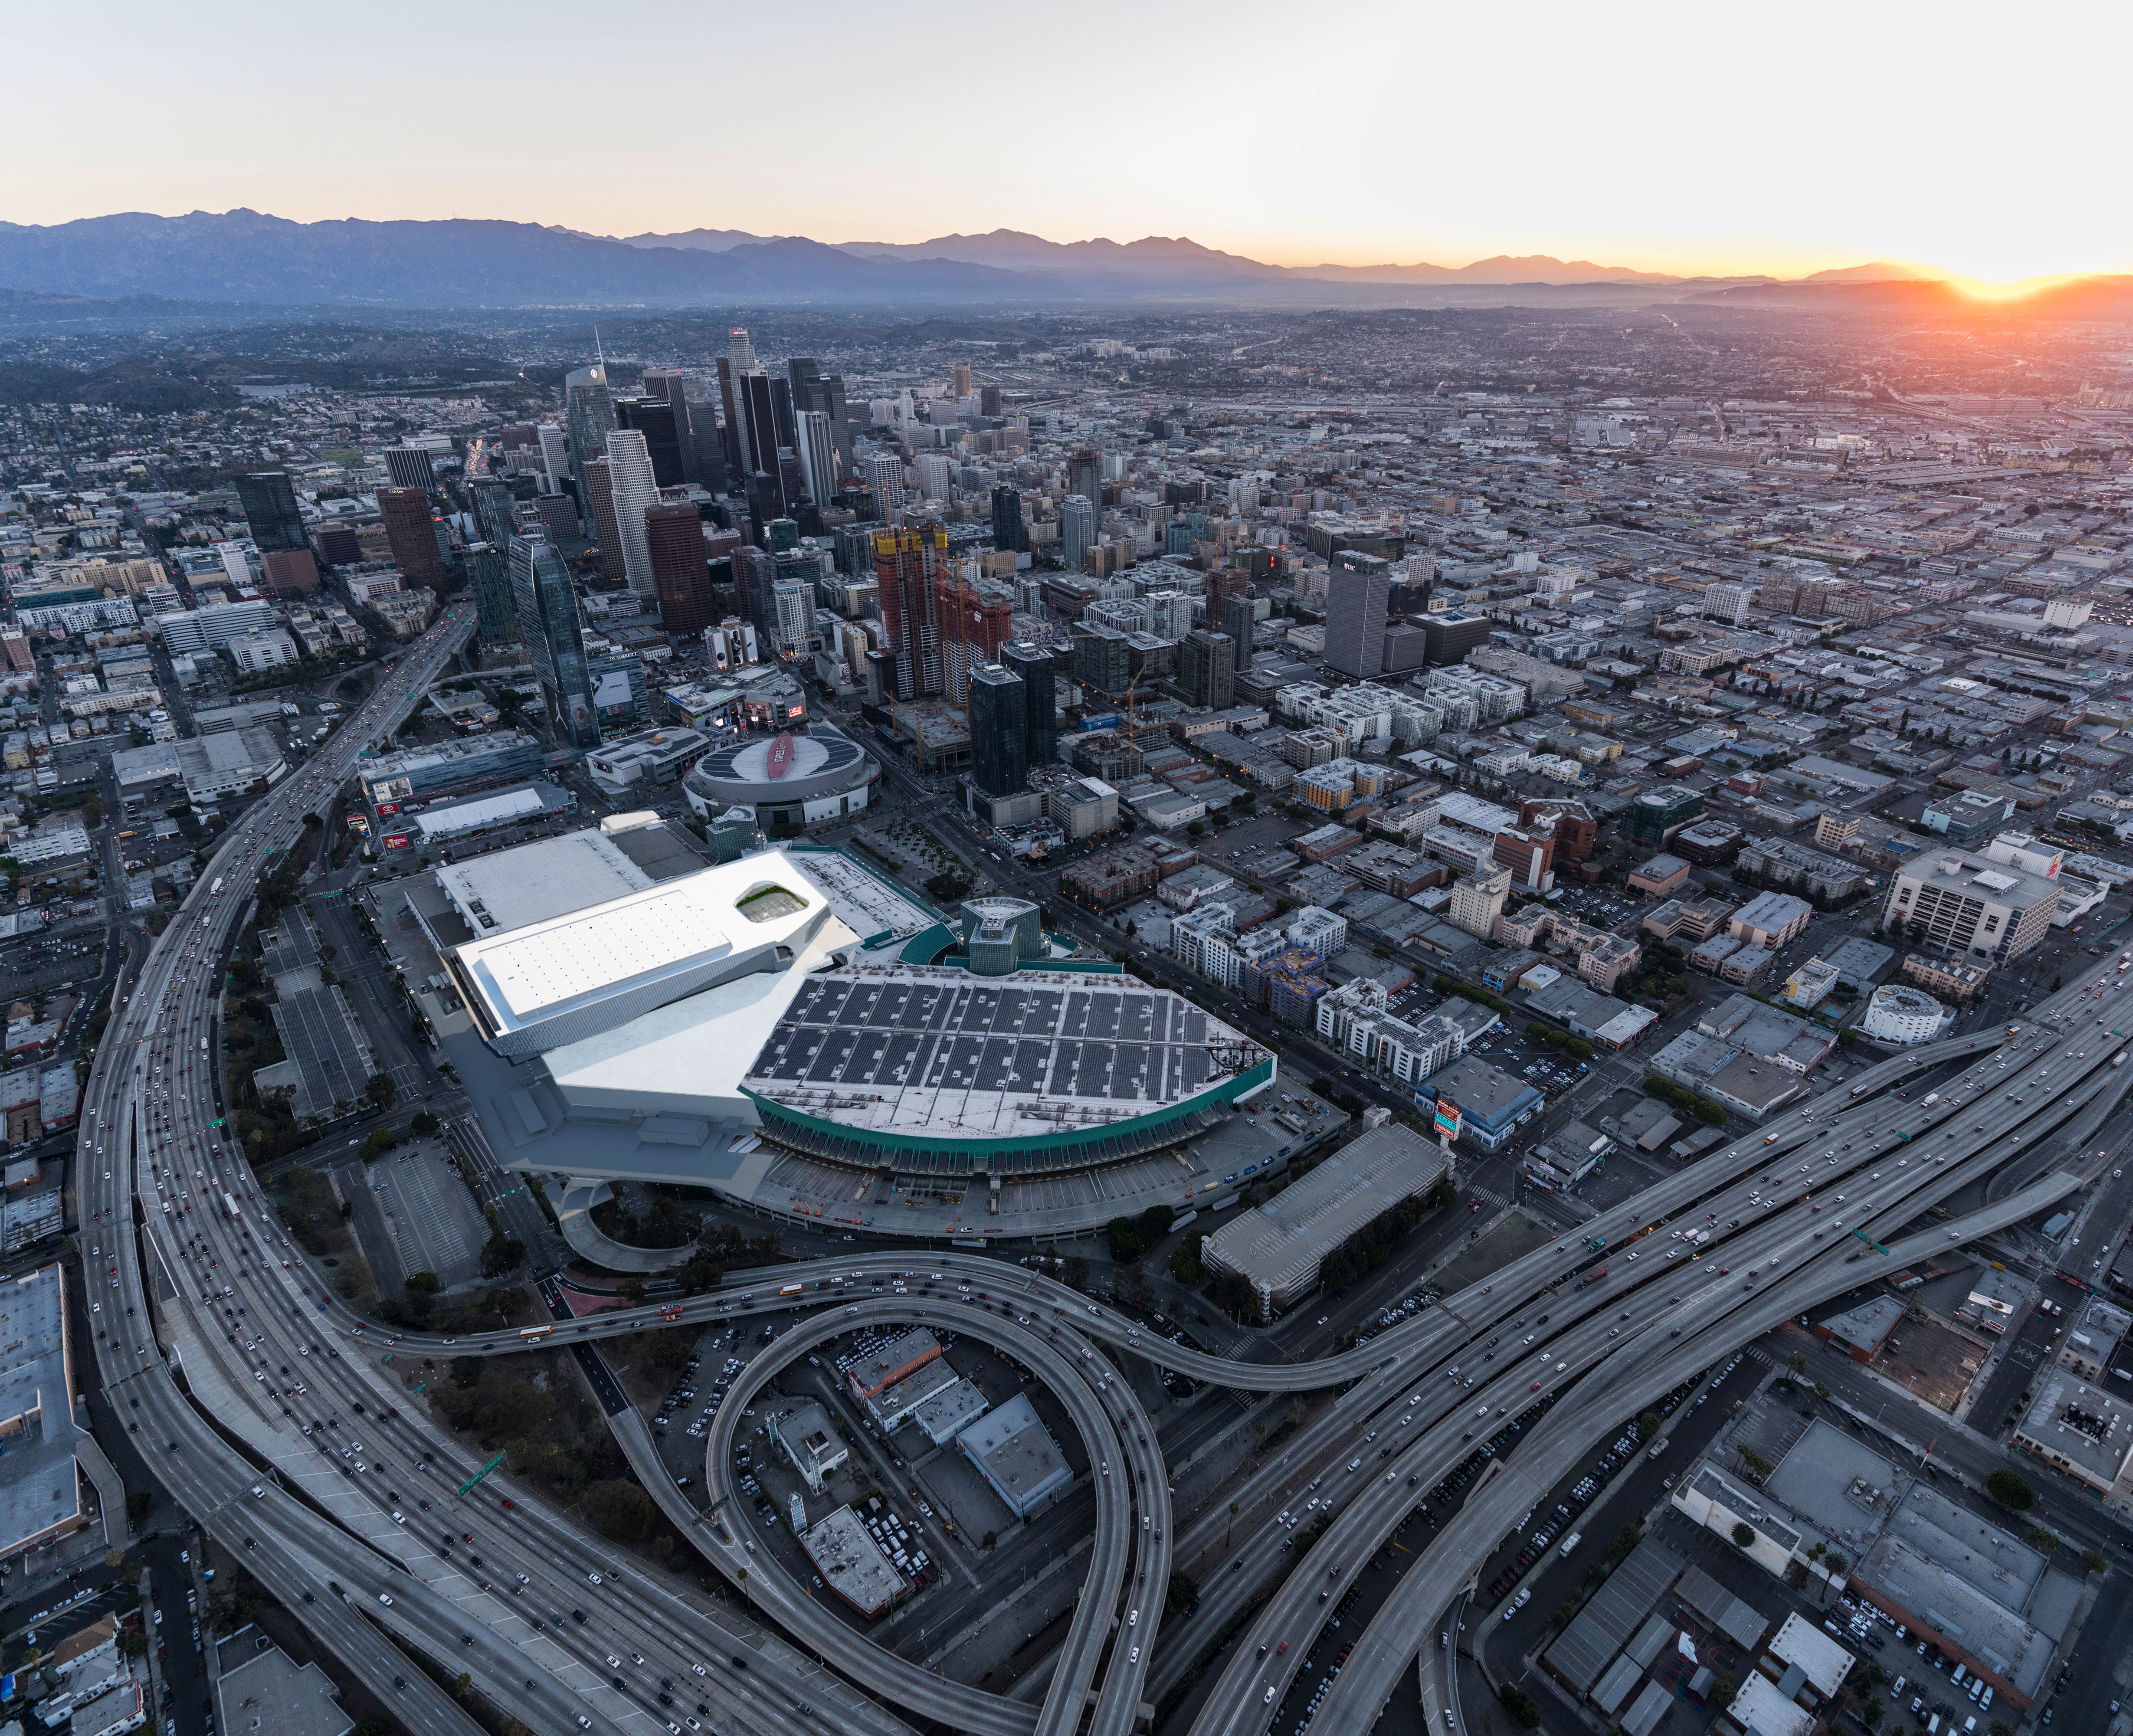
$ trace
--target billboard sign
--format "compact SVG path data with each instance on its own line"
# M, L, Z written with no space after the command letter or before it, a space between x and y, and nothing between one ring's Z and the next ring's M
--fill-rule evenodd
M1457 1106L1440 1096L1435 1102L1433 1123L1437 1132L1447 1140L1457 1140L1462 1125L1461 1113Z
M410 848L410 839L407 834L395 834L388 835L382 840L388 849L405 849Z

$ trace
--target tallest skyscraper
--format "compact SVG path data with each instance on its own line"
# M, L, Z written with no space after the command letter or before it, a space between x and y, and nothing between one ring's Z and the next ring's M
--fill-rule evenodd
M570 444L573 478L579 484L580 515L590 517L590 505L583 488L586 465L605 454L607 435L617 425L604 363L573 370L565 377L566 420Z

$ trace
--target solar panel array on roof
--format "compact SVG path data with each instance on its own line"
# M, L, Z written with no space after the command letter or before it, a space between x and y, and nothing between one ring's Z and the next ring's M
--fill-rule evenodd
M751 1074L764 1080L842 1086L905 1085L993 1092L1017 1091L1128 1103L1175 1101L1197 1090L1215 1075L1206 1051L1206 1016L1175 996L1142 988L1108 986L1022 986L906 977L816 979L802 989L758 1057Z

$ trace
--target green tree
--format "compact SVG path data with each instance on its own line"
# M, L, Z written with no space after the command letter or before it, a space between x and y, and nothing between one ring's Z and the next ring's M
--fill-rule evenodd
M2108 1570L2108 1562L2107 1557L2099 1551L2091 1548L2082 1551L2082 1559L2085 1570L2091 1574L2102 1574Z
M417 1135L434 1134L441 1126L440 1119L432 1113L427 1110L421 1110L411 1118L410 1131Z
M604 1535L619 1541L641 1541L650 1534L654 1512L650 1497L634 1482L617 1479L589 1484L580 1502L586 1520Z
M389 1075L381 1072L371 1075L366 1082L365 1094L379 1111L390 1108L397 1096L397 1088Z
M1744 1551L1752 1546L1755 1540L1755 1534L1752 1527L1744 1522L1736 1522L1731 1528L1730 1535L1736 1546Z
M1513 1681L1506 1681L1499 1686L1498 1698L1519 1728L1528 1730L1539 1729L1542 1722L1539 1707L1530 1695Z
M1636 1422L1639 1440L1648 1440L1658 1432L1662 1425L1662 1419L1656 1412L1647 1411L1640 1414Z
M1169 1575L1165 1603L1166 1614L1178 1616L1199 1601L1200 1586L1192 1577L1182 1570L1173 1570Z
M2031 1525L2025 1532L2025 1539L2032 1546L2048 1553L2055 1551L2063 1546L2061 1538L2049 1528L2039 1525Z
M1985 1489L1989 1497L2002 1507L2015 1512L2026 1511L2034 1504L2034 1493L2030 1484L2017 1473L2001 1467L1989 1473L1985 1480Z
M1721 1105L1707 1099L1699 1099L1696 1104L1695 1112L1698 1118L1707 1125L1714 1127L1722 1126L1726 1119L1726 1112Z
M499 1229L492 1233L483 1248L481 1270L484 1278L496 1278L514 1271L526 1260L527 1250L523 1242Z

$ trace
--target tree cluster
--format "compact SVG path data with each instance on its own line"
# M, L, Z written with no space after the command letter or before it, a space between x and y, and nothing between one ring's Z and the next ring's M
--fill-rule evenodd
M1123 1216L1113 1219L1106 1226L1106 1238L1113 1259L1123 1266L1137 1262L1170 1231L1176 1214L1169 1205L1158 1204L1133 1217Z

